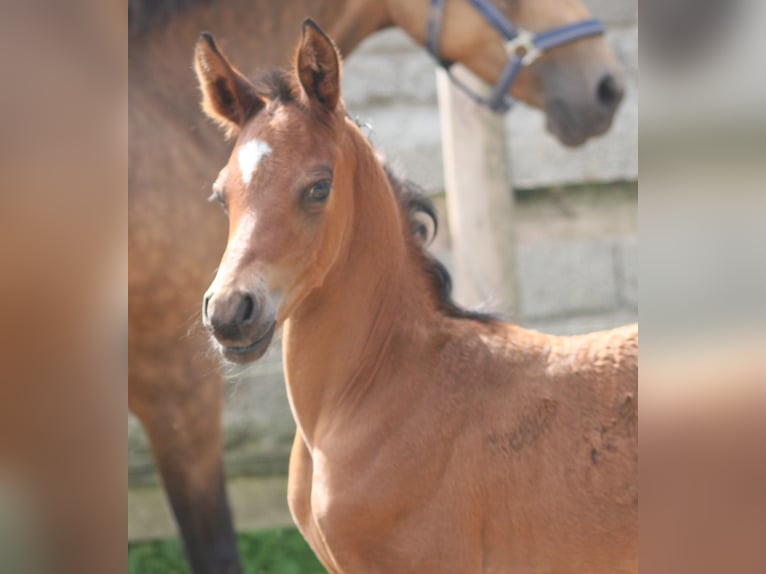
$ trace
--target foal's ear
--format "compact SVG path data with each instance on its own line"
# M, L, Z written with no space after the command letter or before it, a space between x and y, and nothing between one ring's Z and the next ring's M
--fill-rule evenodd
M225 129L228 136L234 136L246 122L266 105L264 100L257 95L255 87L245 76L233 67L215 44L212 35L204 31L196 43L194 58L194 66L203 96L202 105L203 111Z
M303 21L303 30L301 42L298 48L296 59L296 68L302 88L309 100L319 103L329 111L335 111L340 98L340 56L334 43L312 19L308 18Z

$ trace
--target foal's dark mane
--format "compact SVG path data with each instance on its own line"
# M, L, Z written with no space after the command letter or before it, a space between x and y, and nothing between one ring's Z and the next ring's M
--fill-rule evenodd
M421 187L412 181L397 175L389 164L384 163L383 167L390 185L398 202L400 208L409 225L409 230L417 246L417 253L422 270L428 278L435 293L440 311L449 317L474 320L484 323L490 323L499 320L495 315L465 309L456 304L452 299L452 279L444 264L426 250L427 232L421 219L423 215L427 217L433 222L433 237L438 231L438 216L433 203Z

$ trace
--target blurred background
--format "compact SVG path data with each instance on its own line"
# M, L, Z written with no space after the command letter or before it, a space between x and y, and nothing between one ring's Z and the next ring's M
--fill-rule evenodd
M608 23L610 40L627 73L628 92L610 134L577 150L565 150L541 131L539 114L518 106L505 121L516 206L520 303L516 321L555 332L575 332L631 320L637 309L637 274L641 275L641 571L654 574L764 573L763 533L766 529L766 379L763 362L766 309L766 79L764 71L766 4L760 0L643 0L640 5L641 35L636 34L636 1L589 2ZM5 75L0 96L0 409L0 571L16 574L134 572L182 573L186 567L175 534L142 433L129 417L127 446L123 432L127 389L125 341L127 221L127 39L125 5L93 0L0 2L0 62ZM289 525L284 496L285 456L293 431L279 371L278 350L249 372L229 372L225 425L227 473L243 551L249 572L315 572L317 566ZM431 61L407 41L391 31L373 38L349 58L344 89L352 111L373 124L372 140L443 204L439 126ZM641 124L640 254L636 245L637 124ZM566 264L587 250L595 282ZM637 117L636 40L641 51L641 118ZM449 234L441 233L433 248L450 264ZM547 257L545 267L524 255L538 250ZM132 541L126 554L123 527ZM285 565L285 554L301 561Z
M508 162L515 204L512 220L515 236L517 303L512 319L524 325L548 332L571 334L612 327L638 320L637 238L638 172L637 0L588 0L593 14L606 20L608 40L625 71L626 95L609 132L578 148L565 148L545 130L543 114L519 104L507 115L493 118L505 124ZM423 187L435 202L440 213L440 232L430 248L455 274L446 209L441 130L434 61L400 29L381 31L366 41L344 61L343 94L349 113L366 125L372 143L407 176ZM275 344L264 359L244 370L229 366L224 419L225 459L230 498L238 530L247 531L293 526L286 503L286 474L294 428L281 371L281 347ZM146 436L136 418L128 416L129 467L128 532L131 542L176 537L176 532L156 476ZM482 305L492 310L494 301L490 298ZM135 554L134 560L146 564L147 558ZM284 565L273 572L291 571Z

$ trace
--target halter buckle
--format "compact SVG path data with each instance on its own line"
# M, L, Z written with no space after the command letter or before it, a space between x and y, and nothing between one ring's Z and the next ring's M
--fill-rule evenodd
M510 57L514 56L520 58L522 62L525 66L531 65L543 52L537 48L534 42L536 35L528 30L520 29L515 37L509 40L505 44L506 54Z

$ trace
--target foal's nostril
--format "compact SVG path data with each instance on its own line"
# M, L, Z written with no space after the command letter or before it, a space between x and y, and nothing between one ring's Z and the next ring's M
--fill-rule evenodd
M255 317L255 304L254 297L249 293L244 293L238 307L237 316L241 324L245 325L253 321Z
M600 81L597 88L597 99L600 104L610 109L614 109L619 103L623 96L623 88L616 78L611 74L607 74Z
M257 318L259 313L255 296L249 292L233 291L228 291L205 297L203 301L203 307L204 323L207 328L216 338L233 342L245 339L249 336L249 329Z

